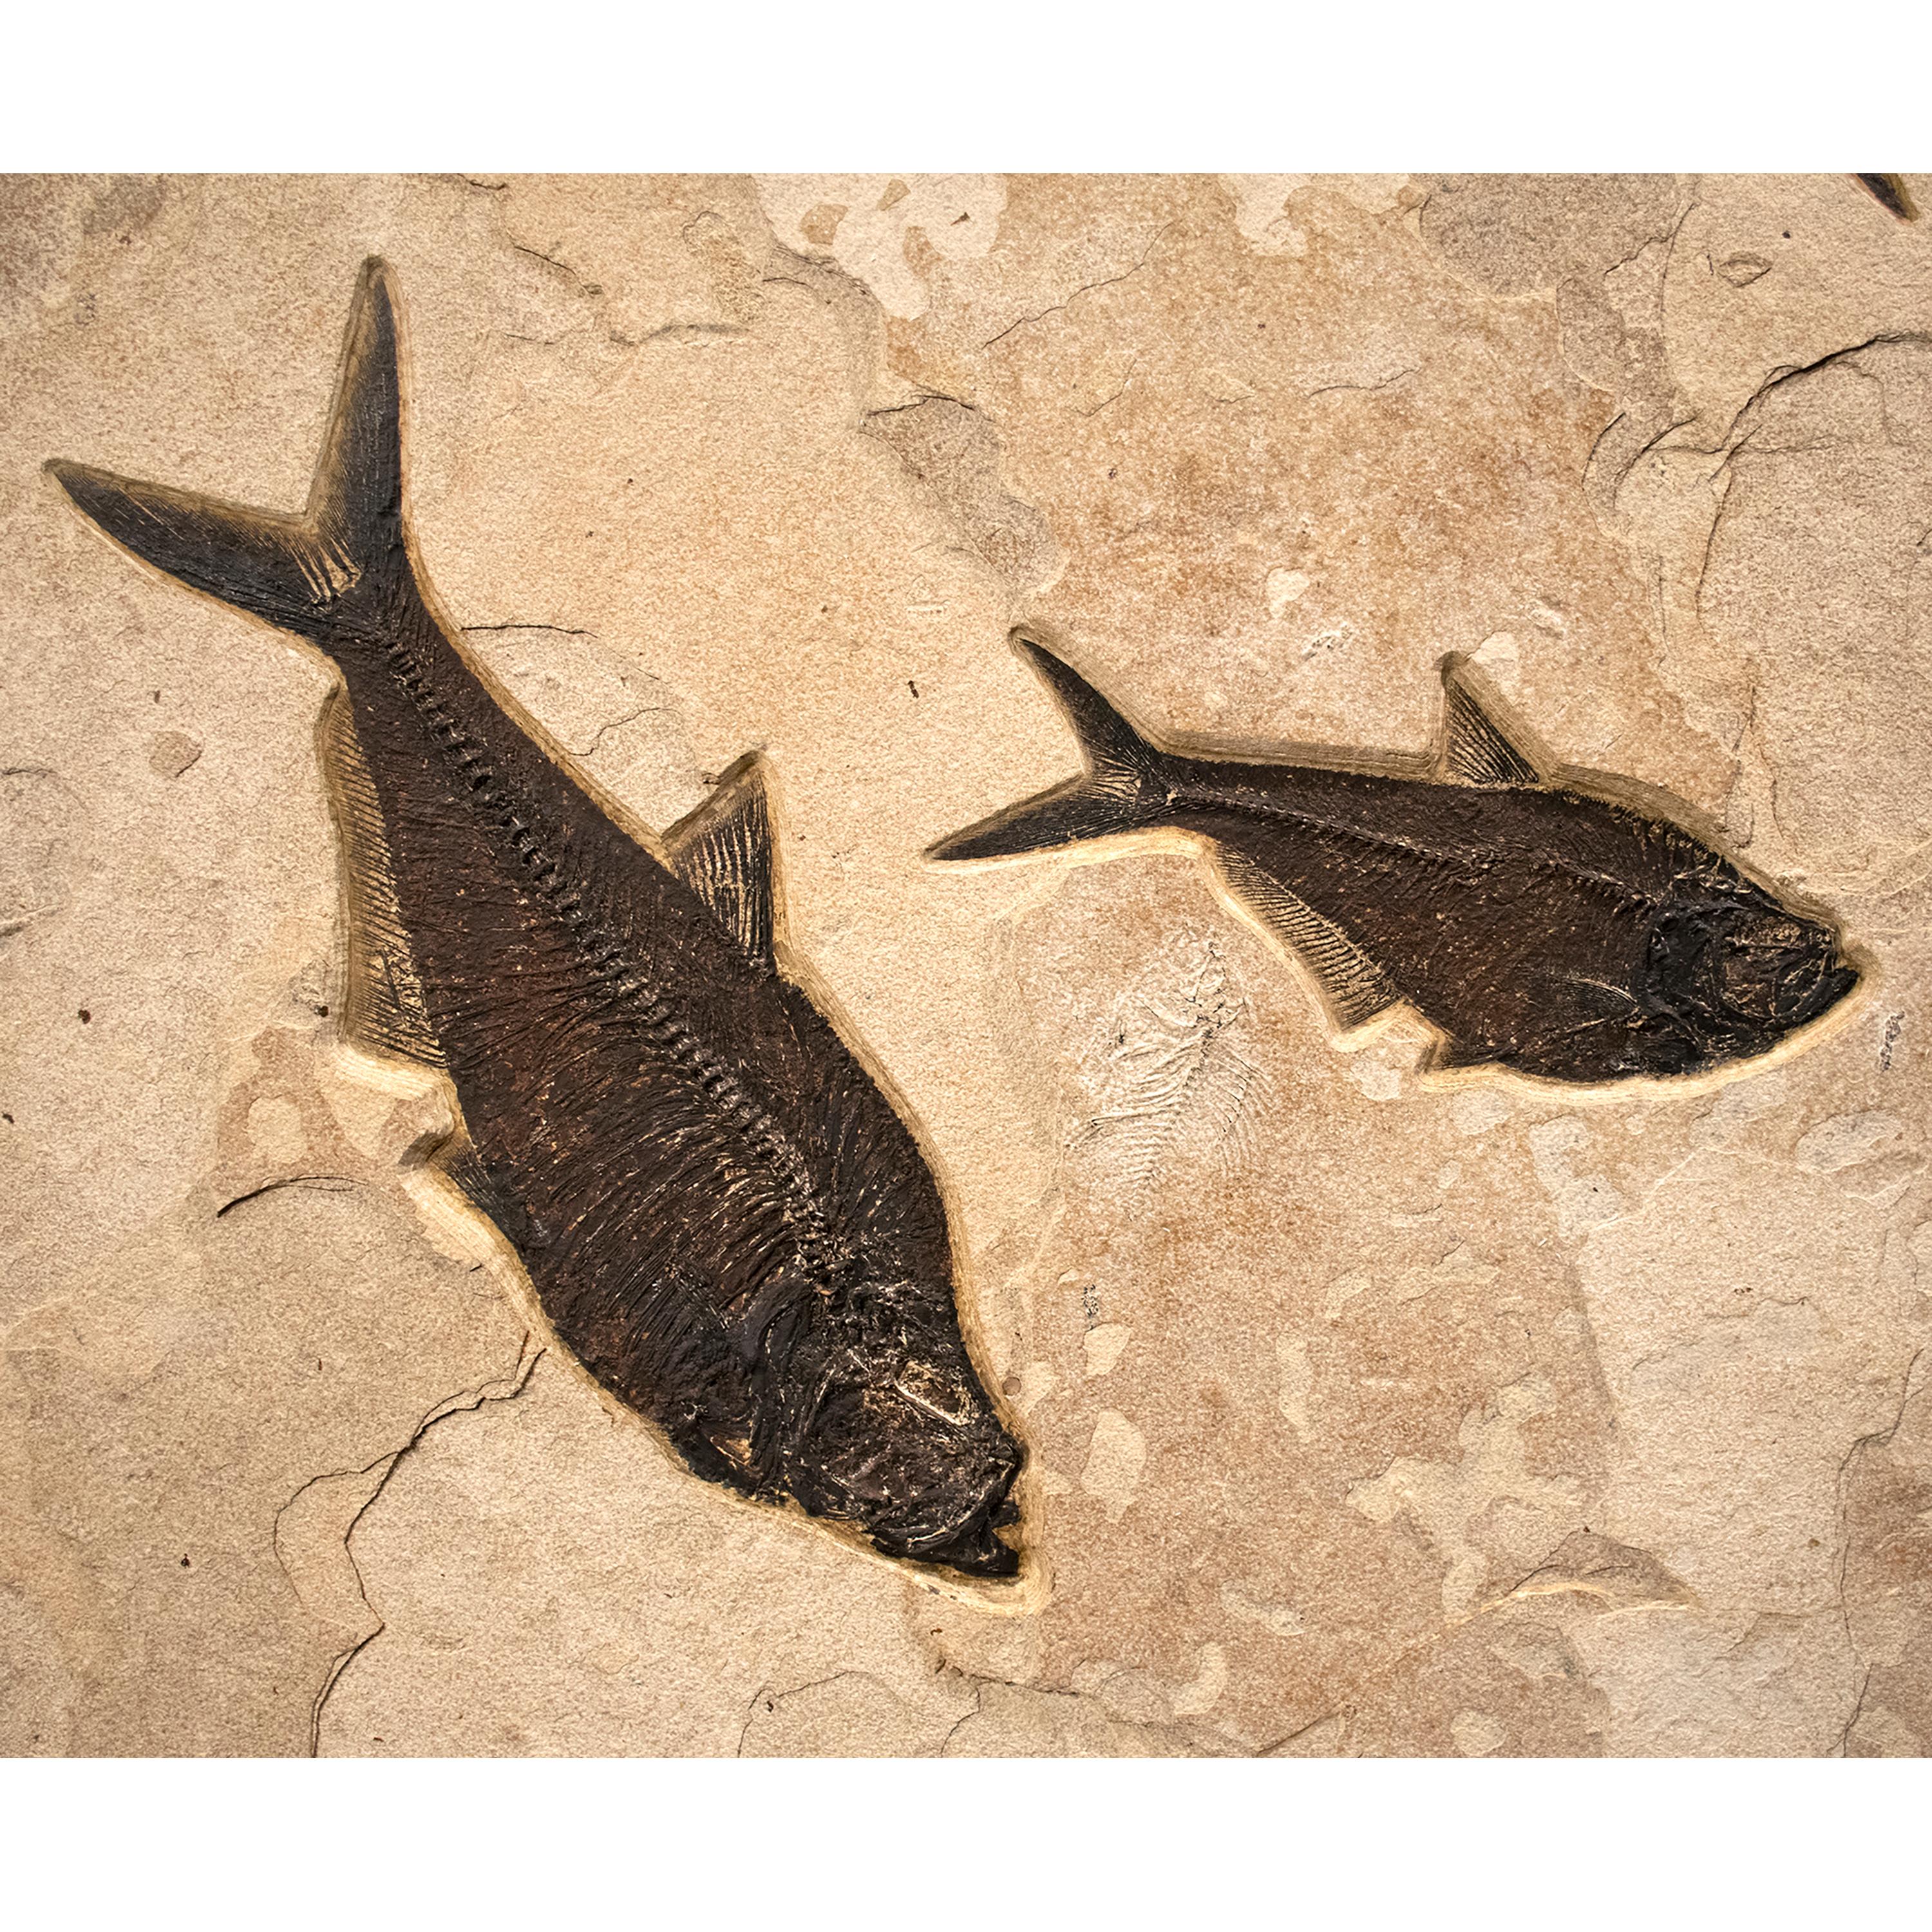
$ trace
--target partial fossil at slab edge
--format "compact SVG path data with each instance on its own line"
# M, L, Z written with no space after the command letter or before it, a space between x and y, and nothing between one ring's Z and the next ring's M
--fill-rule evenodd
M1671 820L1592 794L1509 730L1460 659L1444 662L1444 730L1436 770L1429 774L1184 754L1159 748L1060 658L1018 632L1015 643L1055 693L1088 761L1087 775L940 842L931 856L951 861L1006 857L1126 832L1174 829L1205 841L1236 898L1307 967L1337 1025L1350 1028L1400 1003L1414 1006L1440 1034L1436 1066L1497 1066L1540 1079L1582 1084L1700 1074L1766 1052L1838 1006L1858 982L1832 924L1794 908Z
M322 733L350 879L352 1037L447 1073L463 1125L439 1159L514 1250L556 1334L604 1388L657 1425L697 1474L857 1531L884 1552L986 1577L1015 1574L1011 1491L1022 1458L983 1390L959 1329L945 1209L914 1136L855 1056L781 965L769 809L762 766L748 757L719 782L715 797L665 836L662 860L613 819L478 672L415 568L405 525L396 326L386 270L370 262L357 290L335 407L305 513L278 516L64 464L51 466L74 503L121 544L190 587L258 616L322 651L343 678Z

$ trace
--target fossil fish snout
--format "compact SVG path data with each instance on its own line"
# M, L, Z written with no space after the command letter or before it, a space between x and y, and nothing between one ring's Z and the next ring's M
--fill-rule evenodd
M1023 1453L992 1411L962 1378L928 1372L921 1378L903 1370L890 1386L855 1382L826 1394L811 1419L811 1453L799 1459L812 1493L801 1499L814 1513L853 1520L884 1552L988 1578L1012 1576L1019 1567L1017 1552L999 1533L1018 1520L1011 1492L1022 1465Z

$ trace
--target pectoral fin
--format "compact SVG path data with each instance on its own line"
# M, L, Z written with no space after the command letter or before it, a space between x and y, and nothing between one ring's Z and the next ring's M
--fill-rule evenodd
M1442 758L1446 774L1468 784L1484 787L1537 786L1544 782L1543 761L1526 750L1496 722L1490 701L1481 692L1465 661L1453 656L1445 660L1442 672L1446 703Z
M774 965L773 872L770 812L761 767L754 752L742 759L719 782L713 796L664 834L664 842L672 869L703 902L749 961L767 967Z
M1256 919L1288 944L1315 980L1324 1004L1340 1030L1348 1031L1401 1001L1403 996L1384 972L1341 930L1250 860L1219 848L1215 855L1227 882Z

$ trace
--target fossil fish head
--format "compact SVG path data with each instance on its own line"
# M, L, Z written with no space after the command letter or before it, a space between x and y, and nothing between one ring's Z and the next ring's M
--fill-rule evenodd
M1016 1574L1018 1556L1000 1533L1018 1520L1010 1493L1022 1462L1022 1452L998 1420L958 1340L904 1314L915 1298L886 1287L860 1300L866 1318L843 1323L815 1349L815 1370L791 1415L786 1460L792 1493L808 1512L854 1524L884 1553L988 1578Z
M1857 984L1858 970L1844 958L1838 931L1828 924L1790 909L1746 880L1702 881L1662 909L1652 926L1641 975L1638 1007L1643 1021L1635 1030L1640 1072L1661 1075L1760 1054L1836 1006Z

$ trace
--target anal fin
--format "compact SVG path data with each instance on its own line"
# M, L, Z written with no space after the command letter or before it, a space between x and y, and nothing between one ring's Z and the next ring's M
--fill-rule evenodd
M438 1067L446 1064L426 1004L398 898L380 801L354 727L352 710L345 694L338 692L331 699L322 718L319 740L343 846L347 883L349 968L345 1030L358 1042L376 1052Z
M1401 1001L1404 997L1384 972L1334 923L1317 912L1250 860L1218 846L1215 856L1228 884L1255 917L1288 945L1316 981L1324 1003L1340 1030L1349 1030Z
M754 964L769 967L774 964L775 922L771 820L759 754L752 752L738 761L718 782L712 796L664 834L664 841L672 868L708 908L745 956Z

